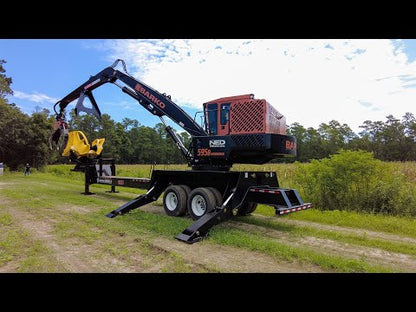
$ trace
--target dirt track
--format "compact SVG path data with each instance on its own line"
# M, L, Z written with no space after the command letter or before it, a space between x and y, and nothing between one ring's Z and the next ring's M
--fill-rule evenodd
M48 218L37 218L28 211L20 210L8 205L5 211L10 214L15 222L34 240L40 241L50 252L49 260L55 263L56 270L60 272L134 272L138 273L153 272L302 272L328 272L317 265L295 261L282 261L266 254L245 249L214 244L208 240L192 245L185 244L174 239L141 236L137 237L124 233L117 234L108 232L101 228L92 229L99 235L91 244L85 244L82 239L76 236L64 239L57 237L53 226L58 220L52 217ZM379 248L359 246L329 239L325 239L311 236L293 237L286 232L237 221L230 221L227 225L247 232L260 233L268 237L291 246L306 248L329 254L344 256L354 259L364 259L373 264L381 265L407 272L416 272L416 262L415 257L407 254L388 252ZM253 214L253 218L263 219L295 225L300 227L305 226L343 233L362 235L388 241L405 242L416 246L416 239L381 233L328 225L323 225L311 222L280 219ZM81 214L91 212L87 207L63 205L59 207L62 213L67 213L75 211ZM15 272L19 269L17 261L12 261L0 267L0 272ZM141 209L151 213L163 213L163 207L147 205ZM0 198L2 203L6 202L7 198Z
M322 270L318 267L287 262L277 263L273 257L257 252L226 246L219 246L205 242L189 245L173 239L158 238L154 239L141 239L127 235L120 236L107 234L90 245L86 245L74 238L65 241L59 240L53 235L53 219L34 219L32 215L9 207L8 211L18 223L33 239L40 240L52 253L55 262L59 263L60 271L65 272L156 272L168 272L178 266L188 272L321 272ZM135 251L123 256L112 253L103 253L103 248L110 240L114 246L120 245L120 249L127 249ZM0 268L0 272L15 272L18 268L10 262L9 264ZM85 208L73 206L62 206L62 210L81 211L85 212ZM160 213L161 207L148 205L145 210Z

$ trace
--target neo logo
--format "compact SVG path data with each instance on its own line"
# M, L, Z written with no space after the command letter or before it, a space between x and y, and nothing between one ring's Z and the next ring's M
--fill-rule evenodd
M213 148L220 147L225 147L226 142L227 141L218 139L216 140L209 140L209 147Z

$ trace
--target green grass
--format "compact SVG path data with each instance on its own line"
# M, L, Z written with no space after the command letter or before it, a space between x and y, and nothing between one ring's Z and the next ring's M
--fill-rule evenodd
M34 238L20 226L14 223L12 216L0 210L0 266L3 266L12 261L16 268L16 272L48 272L65 271L61 263L59 263L55 257L53 252L44 245L41 241Z
M371 238L367 235L363 235L342 233L320 229L308 226L298 226L290 224L278 223L279 218L286 218L290 220L296 220L314 222L325 225L332 225L373 231L396 235L404 237L411 237L416 238L416 219L409 217L401 217L342 211L322 211L314 209L310 209L302 212L279 217L274 221L261 220L254 218L244 218L243 222L269 227L281 231L290 231L291 235L306 236L313 236L363 246L378 248L392 252L398 252L416 256L416 245L409 243L388 241L380 239ZM275 216L274 209L268 206L260 205L254 213L266 216Z
M57 261L54 257L54 252L45 246L41 241L35 240L27 250L23 259L20 260L19 265L17 272L38 272L40 273L65 272L66 270L62 264Z
M0 214L0 225L3 226L7 226L11 224L12 223L12 219L11 215L3 212L3 213Z
M272 238L265 237L258 234L248 233L241 230L234 229L230 226L223 224L216 228L212 229L209 238L203 242L214 244L218 244L232 246L261 252L272 256L278 260L300 261L306 263L311 263L335 272L391 272L392 270L378 266L370 265L365 260L349 259L344 257L329 255L303 248L290 246L279 242ZM110 227L111 230L116 231L123 229L131 234L136 235L145 234L154 236L171 238L179 233L193 222L189 219L168 217L163 215L159 215L137 210L127 216L117 219L117 224L113 223ZM99 226L101 222L99 215L95 215L92 220L95 226Z
M82 205L99 204L108 207L113 205L108 202L93 196L80 196L80 193L84 190L83 185L83 181L79 181L40 173L29 177L25 177L18 175L14 175L9 178L9 182L13 183L13 187L2 188L2 194L6 195L7 197L16 201L27 209L30 208L42 208L42 209L55 207L57 205ZM103 190L100 184L98 188L91 188L92 192L96 189Z
M39 173L26 177L16 174L9 175L7 180L11 187L1 189L1 195L6 196L9 202L13 202L13 206L29 213L35 219L46 218L53 221L53 231L55 242L60 243L68 240L75 244L92 245L99 240L111 240L101 247L101 255L107 252L117 257L126 258L139 250L120 242L116 244L110 242L116 236L122 236L129 232L141 237L137 244L140 252L147 249L151 253L155 253L150 245L146 243L147 237L156 235L151 230L142 229L133 223L127 226L123 223L119 224L113 219L106 218L104 214L111 210L117 208L117 204L110 200L111 196L121 200L135 198L137 194L122 193L109 195L102 189L96 192L103 192L96 196L84 196L80 195L83 185L82 181L74 181L46 173ZM48 259L52 256L52 252L38 241L31 239L29 234L20 229L15 231L16 226L13 222L10 215L0 210L0 223L2 227L0 261L0 266L10 261L18 261L18 272L56 272L62 271L62 267L53 264ZM162 259L167 258L166 264L161 267L161 272L189 272L193 270L180 255L173 252L167 252L161 256L156 254L156 258ZM92 208L92 213L78 213L75 208L84 206ZM56 209L58 205L67 205L69 209L62 210ZM4 231L4 226L10 226L10 231ZM75 211L70 210L72 204ZM97 252L99 258L100 251ZM201 271L206 271L202 267Z
M321 211L314 209L310 209L301 212L288 215L288 219L297 220L309 221L326 224L357 228L394 234L403 236L407 236L416 238L416 218L383 215L333 210L335 211Z
M335 210L331 211L323 211L312 208L301 212L287 215L282 217L292 220L297 220L314 222L324 224L341 226L355 228L360 228L368 230L382 232L404 236L407 236L416 238L416 218L403 216L394 216L346 211ZM267 216L275 216L275 211L272 207L264 205L259 205L255 212L255 213Z
M62 220L58 221L55 225L55 230L54 232L57 238L57 239L61 239L74 238L81 240L84 244L93 244L96 240L101 238L101 234L99 230L96 230L86 223L82 222L82 219L77 222L74 222L74 218L70 218L69 220Z
M2 181L11 184L6 188L1 188L0 194L13 202L13 206L28 212L35 218L49 218L54 220L54 233L58 242L73 239L83 244L92 244L96 241L117 235L129 235L140 238L141 247L147 246L144 242L156 237L172 238L194 222L187 218L174 218L161 214L150 213L137 209L126 215L112 219L106 218L105 214L119 206L119 202L130 200L145 191L136 189L119 188L120 193L114 194L104 193L110 186L102 185L93 185L90 189L98 194L93 196L83 196L79 194L83 191L83 179L81 173L60 174L61 170L70 170L69 166L60 165L53 168L48 168L43 172L36 172L28 178L19 173L9 173L2 177ZM327 254L319 251L289 245L270 237L233 228L231 224L225 223L212 228L209 238L200 243L232 246L260 252L273 257L278 261L294 261L315 265L332 272L392 272L392 269L370 264L364 259L355 259ZM0 265L17 258L25 258L19 263L23 271L56 271L59 265L50 260L52 255L50 250L20 230L16 230L10 215L0 210L1 241L0 256ZM416 237L415 220L411 218L371 215L341 211L320 211L312 209L290 215L284 218L359 228ZM241 218L244 222L251 223L280 231L285 231L296 236L314 236L364 246L381 248L389 251L400 252L415 255L415 248L408 244L389 242L357 235L335 233L331 231L319 230L312 227L296 226L252 218ZM179 254L172 253L166 255L173 261L161 271L172 272L189 272L190 268ZM123 257L130 255L134 251L129 251L126 246L118 246L108 243L103 246L103 252L108 252ZM129 176L135 169L138 177L149 168L136 165L119 171L119 175ZM260 205L256 212L265 215L274 215L274 208ZM91 212L81 213L71 210L71 204L75 207L91 207ZM70 207L64 211L55 208L60 204ZM290 165L286 169L286 179L290 180ZM46 262L46 267L41 265Z
M274 239L236 229L224 224L212 229L208 239L203 242L214 244L218 244L232 246L261 252L272 256L278 260L300 261L306 263L311 263L336 272L391 272L391 269L370 265L365 260L348 259L344 257L336 256L332 256L303 248L290 246L279 242ZM149 213L138 210L116 220L117 224L113 223L110 227L110 230L115 231L122 229L133 235L150 235L154 237L160 237L171 238L180 233L183 229L192 224L192 220L181 218L174 218L166 216ZM96 226L102 223L98 214L92 221Z
M219 244L244 248L251 250L259 251L272 256L279 260L285 260L298 261L315 264L329 270L337 272L389 272L389 269L370 265L363 260L347 259L341 257L326 255L315 251L307 250L304 248L296 248L278 242L272 238L267 238L254 234L248 234L243 231L234 229L224 224L225 229L219 230L216 228L212 229L211 234L205 242L212 244ZM174 218L162 215L136 210L127 215L113 219L102 218L105 211L101 210L84 216L84 221L90 226L97 228L103 228L113 233L127 233L134 236L159 237L172 238L194 222L186 218ZM92 243L95 234L84 225L80 226L72 226L71 231L63 230L69 237L76 228L77 236L83 238L86 243Z
M272 171L276 172L280 184L284 187L293 187L295 184L295 174L296 168L294 164L270 164L257 165L249 164L236 164L230 169L233 171L247 170L248 171ZM125 165L127 164L117 164L116 166L117 170L116 175L121 176L144 177L150 177L151 165L143 164ZM69 171L75 166L68 164L66 165L50 165L41 169L41 172L54 174L62 177L65 176L77 179L83 181L81 173ZM410 182L416 182L416 162L391 162L399 172L403 173ZM163 164L159 164L154 167L154 169L161 170L186 170L190 169L186 164L173 164L169 165ZM6 174L10 174L10 172L6 172Z
M391 252L395 252L407 254L414 256L416 256L416 245L409 243L388 241L381 239L371 238L367 235L363 234L352 234L344 233L328 230L318 229L314 227L304 225L300 226L291 224L279 223L279 220L265 220L259 219L254 216L250 218L237 218L238 221L264 227L283 232L287 232L294 236L299 237L312 236L355 245L359 246L372 247L377 248Z
M28 239L27 233L21 231L21 229L16 229L18 230L2 227L0 237L0 265L4 265L6 263L15 259L20 254L22 249L26 249L30 245L27 243Z
M261 252L272 256L279 260L292 261L299 261L302 263L310 263L331 271L338 272L392 272L391 269L375 265L371 265L363 260L349 258L325 254L302 247L296 247L287 245L259 234L247 233L241 230L231 229L223 226L214 230L211 239L215 242L220 244L233 246Z

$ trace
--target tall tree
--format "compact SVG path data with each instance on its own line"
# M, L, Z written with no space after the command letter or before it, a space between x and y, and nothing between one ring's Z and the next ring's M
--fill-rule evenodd
M70 111L69 116L70 114L69 122L68 120L68 125L70 130L75 130L82 131L86 136L88 140L93 140L91 139L96 138L98 130L100 130L100 123L98 119L94 116L85 114L76 116L74 111ZM105 114L104 113L102 117L104 117Z
M304 127L297 122L296 122L287 127L287 134L290 135L295 136L297 144L297 160L303 162L308 160L307 155L307 151L309 147L306 141L307 131Z
M23 165L24 159L24 155L29 154L25 147L28 142L28 138L31 134L30 119L26 114L22 113L18 107L14 104L7 104L5 100L0 99L0 143L0 162L3 162L13 170L17 169L18 165Z
M105 138L104 155L110 155L118 160L121 156L120 152L122 144L122 138L123 134L119 131L117 131L117 127L115 121L107 114L103 114L101 122L97 121L97 131L92 133L90 136L91 137L91 141L96 138Z
M4 74L6 70L3 68L3 64L7 63L6 62L5 60L1 59L0 62L0 100L4 100L7 104L6 97L6 96L11 95L13 95L13 92L10 86L11 86L12 82L12 78L10 77L8 77Z
M416 160L416 119L415 117L412 113L408 112L403 116L402 122L404 126L404 129L406 140L405 146L408 148L409 159L414 160Z
M4 60L0 60L0 135L0 162L3 162L11 168L12 170L17 168L23 162L22 157L25 153L24 148L27 142L27 137L30 133L28 127L29 121L29 117L25 114L13 103L9 104L6 96L14 94L11 88L12 79L4 74L5 70L2 65L7 62Z
M321 123L318 129L318 131L322 139L322 147L323 153L326 157L337 152L340 149L346 148L349 142L354 139L356 135L354 133L347 124L341 125L337 120L332 120L327 124Z
M33 168L34 167L39 168L49 163L55 153L49 149L48 142L48 138L50 134L50 125L52 124L52 120L49 116L49 112L46 108L41 111L32 114L30 118L30 134L26 148L31 153L25 153L26 157L25 162L29 162Z
M391 115L388 115L384 127L383 131L384 143L384 159L389 161L398 160L403 161L408 160L408 150L406 147L405 126L400 121L400 120Z

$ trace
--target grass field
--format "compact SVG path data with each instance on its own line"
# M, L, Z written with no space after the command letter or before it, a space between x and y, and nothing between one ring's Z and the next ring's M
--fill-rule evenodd
M58 165L50 166L27 177L20 173L6 172L0 179L0 272L416 272L416 218L367 214L357 212L308 210L281 217L274 216L274 208L260 205L251 216L239 217L214 227L207 238L197 244L189 245L178 241L173 237L194 222L190 219L169 217L163 213L161 198L155 202L113 219L106 218L105 214L145 191L128 188L118 188L120 193L112 194L104 192L110 188L104 185L94 185L89 188L96 195L86 196L80 194L83 190L83 177L81 173L71 172L72 166ZM277 172L281 186L294 187L293 164L258 166L235 166L233 170L271 170ZM150 177L150 165L119 165L117 171L118 176ZM158 165L156 169L186 169L186 166ZM416 173L415 169L403 166L399 169L409 175Z

